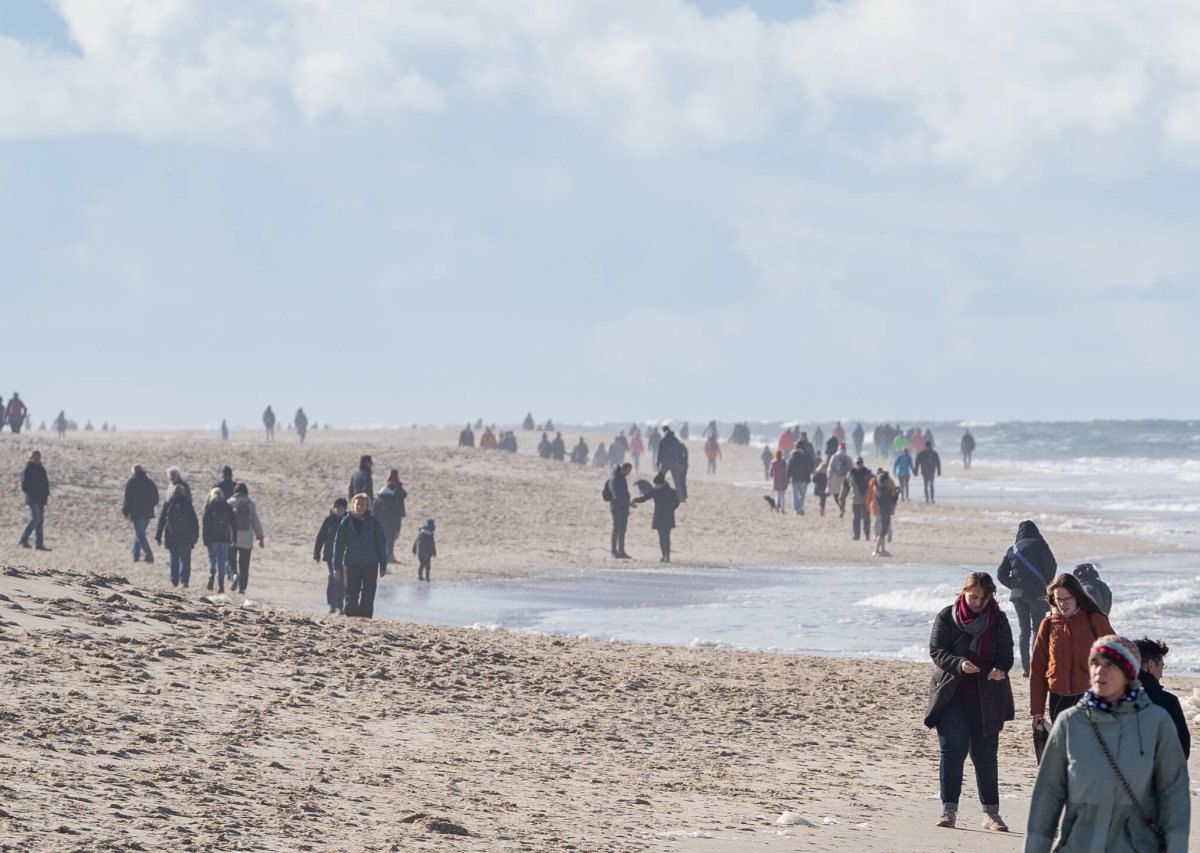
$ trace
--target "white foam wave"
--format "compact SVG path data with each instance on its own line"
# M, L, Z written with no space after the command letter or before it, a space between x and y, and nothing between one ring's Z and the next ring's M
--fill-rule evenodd
M927 614L931 616L939 611L952 601L957 593L957 589L949 584L931 588L917 588L888 591L853 602L852 606L892 611Z

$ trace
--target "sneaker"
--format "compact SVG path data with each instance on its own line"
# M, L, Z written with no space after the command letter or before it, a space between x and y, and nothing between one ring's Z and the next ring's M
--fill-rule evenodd
M27 541L21 540L19 542L20 547L27 548L27 549L32 547Z
M152 556L147 556L144 561L147 565L152 564L155 562Z
M885 549L878 550L878 556L890 557L891 556L890 552Z
M943 811L939 819L936 824L937 827L948 828L954 828L955 826L957 813L953 811Z
M36 550L46 552L50 552L52 549L48 547L41 545L36 546Z
M999 814L986 814L982 825L985 830L997 832L1008 832L1009 829Z

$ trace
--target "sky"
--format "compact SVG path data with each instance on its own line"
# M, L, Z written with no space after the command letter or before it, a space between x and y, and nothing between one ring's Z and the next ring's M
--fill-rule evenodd
M1200 417L1188 376L1200 359L1200 207L1200 5L1071 0L980 5L949 0L833 2L698 0L427 0L2 0L0 13L0 265L8 355L0 369L0 396L19 390L36 421L58 413L131 429L256 424L265 405L339 426L520 420L526 411L564 423L657 419L1065 420Z

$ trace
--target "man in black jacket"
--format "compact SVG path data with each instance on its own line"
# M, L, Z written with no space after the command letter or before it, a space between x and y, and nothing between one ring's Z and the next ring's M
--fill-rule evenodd
M1190 756L1190 731L1179 700L1176 696L1163 688L1160 682L1164 667L1163 659L1170 649L1165 643L1144 637L1136 642L1142 662L1138 678L1149 699L1155 704L1165 709L1169 714L1178 732L1186 761Z
M1017 614L1020 653L1024 678L1029 675L1029 640L1050 610L1046 597L1046 588L1056 575L1057 564L1051 549L1032 520L1024 520L1019 525L1015 542L1005 553L997 571L998 581L1011 590L1010 599Z
M35 450L31 454L23 472L21 484L30 513L30 519L19 541L21 547L30 548L29 537L34 533L36 549L44 551L52 550L44 546L43 529L45 507L50 493L48 478L43 466L40 452Z
M676 492L681 503L687 501L687 492L686 477L688 465L688 451L686 446L672 431L669 426L665 425L661 427L663 435L658 444L657 453L657 464L658 470L670 474Z
M811 445L807 441L804 433L802 433L802 441L798 442L791 453L787 466L787 473L793 490L793 507L796 514L803 515L806 493L815 468L815 460L811 450Z
M929 441L921 452L917 454L914 464L914 468L923 477L925 503L934 503L934 478L941 475L940 462L940 457L934 449L932 441Z
M125 485L122 515L133 523L134 537L132 548L133 562L141 561L143 550L146 563L153 564L154 558L146 533L159 499L159 493L157 487L141 465L135 464L132 468L132 475Z
M610 496L610 509L612 517L611 550L612 556L619 559L632 559L625 551L625 537L631 505L631 501L627 477L632 469L632 464L627 462L614 468L608 484Z

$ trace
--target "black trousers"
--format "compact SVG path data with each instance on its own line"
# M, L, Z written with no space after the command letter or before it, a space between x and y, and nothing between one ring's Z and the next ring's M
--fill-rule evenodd
M625 554L625 538L629 514L629 509L625 507L618 507L614 505L611 509L612 517L611 550L613 554Z
M869 506L862 504L852 504L853 513L852 528L854 539L860 539L860 525L861 527L861 536L866 539L871 539Z
M233 547L231 551L231 565L234 575L233 590L245 593L248 583L250 563L253 549L247 548Z
M665 562L670 560L671 544L671 528L657 530L662 558Z
M430 580L431 561L432 557L427 556L419 558L418 575L418 580Z
M378 577L378 564L371 564L367 566L356 566L346 565L344 570L345 580L345 601L343 611L345 616L358 616L369 618L373 617L373 607Z

